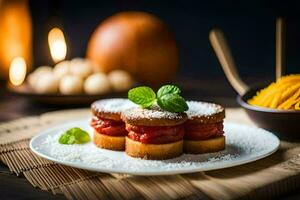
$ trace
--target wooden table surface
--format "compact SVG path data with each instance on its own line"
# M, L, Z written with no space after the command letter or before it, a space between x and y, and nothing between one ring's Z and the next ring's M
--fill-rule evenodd
M223 104L226 107L237 107L238 105L235 101L236 95L229 84L224 78L198 81L200 80L181 78L178 83L179 85L183 86L184 95L187 99L191 99L208 101L212 101ZM45 112L63 109L87 107L90 105L70 106L64 106L44 105L23 97L10 95L8 91L4 87L2 82L0 89L0 122L10 121L8 120L17 119L26 116L41 114ZM61 195L53 195L50 193L32 187L28 181L23 177L18 177L10 172L8 168L4 164L0 162L0 199L65 199L65 197ZM300 199L300 190L289 194L286 194L280 198L287 199Z

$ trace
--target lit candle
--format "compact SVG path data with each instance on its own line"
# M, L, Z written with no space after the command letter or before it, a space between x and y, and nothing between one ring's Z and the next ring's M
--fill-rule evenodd
M67 48L65 38L63 32L58 28L54 28L49 32L48 37L48 42L50 50L51 55L55 63L56 63L65 59L67 51Z
M9 70L9 77L10 81L14 86L18 86L20 85L24 82L26 74L27 67L24 58L21 57L17 57L12 60Z

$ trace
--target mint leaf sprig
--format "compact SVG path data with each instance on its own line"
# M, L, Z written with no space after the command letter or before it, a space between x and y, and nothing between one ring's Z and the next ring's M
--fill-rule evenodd
M137 104L143 107L144 108L148 108L152 106L155 103L156 99L156 95L152 88L145 86L140 86L142 87L137 87L130 90L129 89L128 95L128 99Z
M75 144L81 144L86 143L90 141L90 137L88 133L85 131L77 127L75 127L68 130L61 135L59 139L59 143L62 144L68 144L66 145Z
M171 112L183 112L187 110L188 110L188 106L185 100L182 96L180 96L181 91L177 86L173 85L164 85L155 93L150 87L144 86L137 87L130 90L129 89L128 95L128 99L144 108L149 108L157 102L158 106L164 110Z
M157 92L157 97L160 98L165 95L168 94L176 94L180 95L181 91L177 86L173 85L165 85L160 88L159 89Z

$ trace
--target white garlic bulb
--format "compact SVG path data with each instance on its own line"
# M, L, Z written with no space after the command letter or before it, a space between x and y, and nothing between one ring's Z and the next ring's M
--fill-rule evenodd
M53 70L55 76L60 80L65 76L69 74L70 74L70 66L71 62L69 61L63 61L59 63L55 65L55 66Z
M37 79L41 76L42 76L42 74L48 73L52 73L52 67L46 66L41 66L39 67L34 71L32 73L28 75L27 79L31 88L34 88L37 83Z
M59 81L58 80L53 73L54 72L49 72L47 73L37 74L36 81L34 85L32 86L34 90L38 93L46 94L47 93L56 93L58 90L58 85Z
M60 80L59 89L62 94L78 94L82 92L83 85L83 81L82 78L74 75L66 75Z
M71 74L81 77L83 79L87 78L93 71L92 62L87 59L79 58L75 58L71 60L70 65L70 70Z
M133 86L134 82L130 74L127 72L123 70L113 70L108 74L108 78L114 90L119 91L125 91L129 89Z
M86 79L84 85L84 89L87 94L104 94L109 92L111 88L110 82L109 81L106 75L106 74L100 72L91 75Z
M33 73L37 74L41 74L45 73L52 72L53 68L49 66L41 66L36 69L35 70Z

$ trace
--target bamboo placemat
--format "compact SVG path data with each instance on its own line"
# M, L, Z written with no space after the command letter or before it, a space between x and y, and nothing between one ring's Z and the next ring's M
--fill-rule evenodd
M145 177L124 175L120 174L111 174L97 173L79 169L64 166L53 163L37 156L31 152L28 146L30 138L36 134L41 130L65 121L72 119L85 117L90 115L89 109L78 109L74 110L66 110L48 113L38 116L28 117L0 124L0 160L9 167L9 169L17 175L23 174L32 185L46 191L50 191L54 194L61 193L65 195L67 199L235 199L239 198L244 199L263 199L277 196L290 191L300 188L300 147L299 143L282 142L279 150L274 154L264 159L248 164L236 167L226 169L182 175ZM228 120L244 123L251 123L245 114L241 109L227 109L226 115Z

